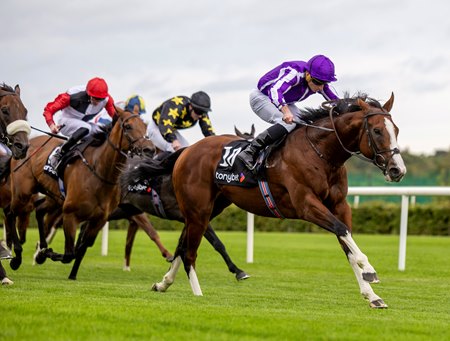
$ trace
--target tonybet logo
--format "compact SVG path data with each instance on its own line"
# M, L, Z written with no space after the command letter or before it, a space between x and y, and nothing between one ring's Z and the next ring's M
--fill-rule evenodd
M216 172L216 179L224 181L222 180L224 180L228 183L232 182L239 181L239 176L238 174L234 174L222 173Z

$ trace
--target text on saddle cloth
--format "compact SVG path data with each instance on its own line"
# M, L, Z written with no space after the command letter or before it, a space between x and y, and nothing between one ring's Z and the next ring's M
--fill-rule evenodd
M260 177L257 171L254 175L254 172L249 170L237 156L249 143L248 141L238 140L237 141L233 141L224 147L220 161L215 171L214 178L215 183L225 185L231 185L243 187L256 187L258 184L258 180Z

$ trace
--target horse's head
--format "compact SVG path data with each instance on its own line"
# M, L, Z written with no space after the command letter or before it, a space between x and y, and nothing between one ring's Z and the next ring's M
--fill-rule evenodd
M155 151L155 146L148 138L146 133L147 127L141 118L139 114L134 114L116 107L117 115L117 120L114 124L120 132L120 149L124 152L129 152L134 155L143 155L141 154L152 155Z
M14 159L20 159L25 157L29 146L29 135L31 131L30 126L27 121L27 111L20 98L20 88L17 84L14 89L4 84L0 84L0 140L11 149Z
M393 121L390 112L392 108L394 99L394 94L392 93L390 98L383 106L375 105L375 102L365 101L358 98L357 103L363 111L363 123L360 129L359 148L361 154L371 160L378 167L382 170L387 181L391 181L398 182L402 179L406 172L406 168L403 159L402 159L397 141L397 137L399 130Z

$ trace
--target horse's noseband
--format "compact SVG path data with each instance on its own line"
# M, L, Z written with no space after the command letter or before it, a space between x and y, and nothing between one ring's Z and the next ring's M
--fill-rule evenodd
M127 121L132 120L130 119L136 118L140 119L140 118L139 114L131 114L130 116L124 119L120 118L120 122L122 134L119 145L121 145L122 141L122 136L126 136L125 137L128 142L130 146L129 150L128 151L131 155L138 154L142 153L142 148L138 148L134 145L142 139L145 139L145 136L141 136L137 138L133 139L133 137L129 134L125 125L126 125ZM117 150L119 150L123 155L127 156L121 149L114 146L113 147Z

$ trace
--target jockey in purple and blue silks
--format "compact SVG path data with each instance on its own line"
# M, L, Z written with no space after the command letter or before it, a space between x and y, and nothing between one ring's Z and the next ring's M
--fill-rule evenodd
M319 93L327 100L333 100L339 98L330 88L328 83L336 81L334 65L330 59L323 55L316 55L307 62L301 61L292 61L283 63L267 73L259 80L257 87L250 94L250 105L253 111L263 120L274 125L261 133L253 140L249 146L237 155L243 161L247 168L253 169L256 157L263 148L279 139L293 130L297 125L292 123L295 117L300 118L300 109L294 104L304 100L312 94Z

